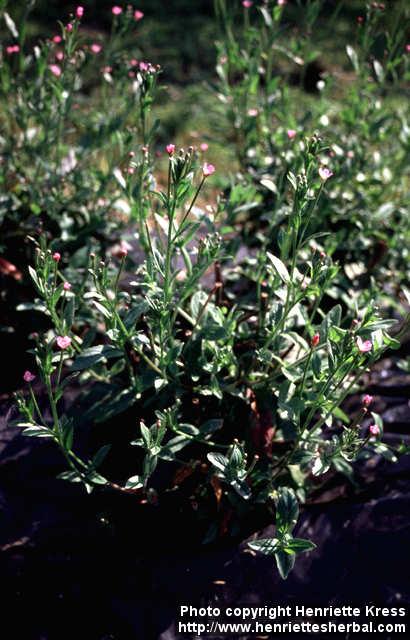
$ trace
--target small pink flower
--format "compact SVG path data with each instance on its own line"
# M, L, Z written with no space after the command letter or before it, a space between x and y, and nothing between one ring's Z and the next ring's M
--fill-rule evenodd
M122 259L126 257L131 249L132 249L132 245L128 242L126 240L122 240L119 245L115 246L113 252L113 256Z
M130 175L134 174L135 170L135 168L130 166L131 167L128 167L127 171L129 175Z
M27 369L24 373L23 378L25 382L30 383L35 379L35 375L28 370Z
M11 55L19 52L20 50L20 49L19 45L12 45L7 47L6 48L6 53L9 55Z
M52 259L57 263L59 262L61 258L61 254L58 252L54 252L52 256Z
M51 73L57 77L60 77L62 72L61 68L59 65L55 64L51 64L50 66L49 64L49 68L51 72Z
M200 144L200 150L204 152L208 150L209 146L206 142L204 142Z
M253 1L251 0L243 0L242 4L244 8L249 8L253 5Z
M90 47L90 50L95 54L96 54L100 53L102 49L102 45L101 45L97 43L93 43Z
M322 181L324 182L326 181L333 176L333 172L329 169L326 167L320 167L319 170L319 175Z
M131 67L132 66L137 66L138 64L138 60L136 59L131 59L129 63Z
M311 344L312 348L316 347L319 344L320 340L320 336L317 332L316 335L315 333L311 339Z
M287 135L289 139L293 139L296 135L297 134L296 130L290 129L287 130Z
M370 434L375 437L379 436L380 434L380 429L378 425L374 424L372 425L370 425L369 430Z
M143 12L139 10L135 10L134 14L134 18L136 21L140 21L144 17L144 13Z
M172 156L174 153L175 149L175 145L173 144L169 144L166 146L166 150L169 156Z
M123 9L121 7L117 6L113 6L112 9L112 14L116 16L120 15L122 13Z
M247 115L250 117L257 117L259 112L258 113L258 109L254 108L252 108L248 110Z
M73 25L70 23L69 22L66 26L66 30L69 32L72 32L73 30Z
M70 346L72 341L70 337L68 336L57 336L56 341L58 346L62 351Z
M79 5L76 9L76 17L79 19L83 17L84 13L84 7L80 6Z
M205 161L202 168L204 178L205 177L211 176L216 171L215 166L206 162Z
M371 340L367 340L363 341L359 336L356 341L357 346L359 350L361 353L365 353L371 351L373 346Z
M62 39L60 35L55 35L52 39L55 44L57 44L61 43Z
M406 44L406 52L409 53L410 53L410 44Z
M62 61L64 58L64 53L61 51L60 51L56 53L56 58L58 61Z
M278 0L277 4L279 5L277 6L285 6L287 2L287 0Z
M66 291L70 291L72 287L72 286L69 282L65 281L63 285L63 289Z
M372 402L374 397L368 394L365 394L362 399L362 403L364 407L368 407Z

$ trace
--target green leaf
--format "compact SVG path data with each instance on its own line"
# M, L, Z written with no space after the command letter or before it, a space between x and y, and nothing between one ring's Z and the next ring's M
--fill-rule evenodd
M15 24L13 20L10 15L6 12L4 12L3 15L6 25L9 30L14 38L18 40L19 34Z
M359 61L358 56L355 50L351 45L347 45L346 47L346 51L355 71L359 73Z
M134 307L129 310L123 321L127 329L130 329L134 327L137 321L144 313L146 313L149 308L149 303L145 300L140 300Z
M280 551L275 552L275 557L278 570L281 578L285 580L288 576L290 572L293 568L295 563L296 555L295 553L290 554L285 551L280 550Z
M207 454L207 458L208 460L213 466L222 471L225 471L229 463L228 459L223 455L219 453L215 453L211 452Z
M111 449L111 445L109 444L107 445L103 445L97 452L94 456L92 460L92 465L94 469L98 468L102 463Z
M41 283L34 268L30 266L29 265L28 270L30 275L35 285L35 286L40 294L43 294L44 291Z
M199 429L201 435L211 434L222 428L223 424L223 420L221 419L210 419L201 425Z
M74 471L67 471L60 473L56 478L60 479L75 483L79 483L83 481L82 480L81 475Z
M396 463L398 460L397 456L395 454L388 446L381 442L378 442L374 443L373 448L377 454L381 455L383 458L392 463Z
M290 284L290 276L288 271L286 267L282 261L278 258L269 252L267 252L267 256L274 268L276 272L285 284Z
M75 310L75 297L74 295L67 299L67 301L66 306L64 310L64 319L67 331L68 332L72 326L74 322Z
M273 555L278 550L279 546L279 540L276 538L261 538L263 539L258 539L251 542L248 542L248 546L253 550L264 554L265 555Z
M23 435L31 437L53 438L53 434L50 431L50 430L44 427L36 426L30 426L32 427L25 428L21 435Z
M93 300L93 302L94 306L98 309L103 316L107 318L111 318L111 311L108 310L104 305L99 302L95 300Z
M286 542L286 547L284 548L291 551L291 552L296 554L309 551L315 549L316 545L311 541L306 539L296 538L292 538L291 540Z
M208 298L207 294L203 291L197 291L192 297L190 302L191 314L194 321L197 322L200 314Z
M110 345L98 345L86 349L75 359L71 369L77 371L91 368L97 364L104 361L108 358L118 357L124 354L122 351Z
M236 479L232 479L229 483L232 488L245 500L248 500L251 496L252 495L251 490L248 484L244 481Z
M125 488L130 489L135 489L142 488L143 486L143 482L141 481L141 477L138 475L136 475L131 477L126 481Z
M299 513L299 507L297 499L293 490L287 487L282 487L278 489L278 496L276 500L276 526L279 533L284 534L292 531L297 521Z
M140 427L142 438L144 442L145 448L149 450L151 446L151 435L149 430L144 423L141 422Z
M74 433L72 421L70 421L63 425L63 444L66 450L69 451L72 449Z

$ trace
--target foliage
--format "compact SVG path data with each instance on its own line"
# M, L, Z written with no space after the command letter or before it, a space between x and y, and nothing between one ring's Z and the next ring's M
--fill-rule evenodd
M292 536L300 510L319 478L330 472L341 473L354 482L354 462L378 454L393 462L401 451L382 442L382 418L369 410L369 395L355 415L347 416L342 406L348 395L361 390L362 375L389 350L398 348L409 323L404 311L408 273L405 249L409 231L404 212L405 167L408 136L405 111L393 99L406 68L402 21L385 30L378 10L370 6L355 43L346 49L354 71L346 95L340 95L330 74L322 80L315 102L302 109L290 87L291 64L302 68L301 83L320 52L310 36L321 17L322 3L316 0L306 3L303 33L286 32L293 9L275 1L242 8L240 29L237 10L224 0L214 2L220 33L215 90L224 107L225 143L234 145L238 171L225 176L224 191L211 206L205 204L220 174L229 171L204 161L204 148L163 146L154 112L160 69L124 46L139 23L130 7L114 14L110 38L93 48L82 32L81 15L72 16L58 37L25 51L24 22L17 29L8 13L2 13L19 50L4 56L0 71L4 125L1 162L3 243L6 250L12 237L27 238L32 298L19 304L20 313L43 313L45 330L32 336L36 373L25 372L26 388L16 394L23 434L52 440L62 453L68 468L60 477L93 490L116 490L156 502L192 476L191 505L204 525L204 542L212 542L222 530L237 535L243 521L263 510L265 519L276 518L276 537L249 542L252 549L274 556L281 576L286 579L298 554L315 548L313 542ZM131 418L134 432L124 436L134 455L132 469L116 459L115 430ZM98 430L100 425L109 425L97 447L80 447L81 433ZM382 36L385 53L368 65ZM170 466L177 472L174 484L163 481ZM76 389L76 402L67 401L68 390ZM379 242L384 246L382 257L374 255ZM389 318L399 309L402 321Z

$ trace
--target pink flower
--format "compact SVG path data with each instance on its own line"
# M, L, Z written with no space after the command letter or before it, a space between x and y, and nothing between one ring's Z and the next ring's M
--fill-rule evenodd
M68 336L57 336L56 340L58 347L62 350L63 350L70 346L72 341L70 337Z
M23 378L25 382L30 383L35 379L35 375L33 374L28 370L27 369L24 373Z
M136 21L140 21L144 17L144 13L142 11L138 10L137 9L134 13L134 18Z
M206 142L204 142L200 144L200 150L204 152L208 150L209 146Z
M278 0L277 4L279 5L277 6L285 6L287 2L287 0Z
M76 9L76 17L79 19L83 17L84 13L84 7L80 6L79 5Z
M55 35L52 39L55 44L57 44L61 43L62 39L60 35Z
M356 341L357 346L359 350L361 353L365 353L371 351L373 346L371 340L367 340L363 341L362 340L359 335Z
M297 134L296 130L290 129L287 130L287 135L289 139L293 139L296 135Z
M175 145L173 144L169 144L166 146L166 150L169 156L172 156L175 150Z
M113 252L113 256L122 259L126 257L131 249L132 249L132 245L128 242L126 240L122 240L119 245L115 246Z
M58 252L54 252L52 256L52 259L57 263L59 262L61 258L61 254Z
M130 166L127 170L128 174L132 175L133 173L134 175L135 169L135 168Z
M316 335L315 333L311 339L311 344L312 348L316 347L319 343L320 339L320 336L317 332Z
M20 51L20 49L19 45L13 45L6 47L6 53L9 55L11 55Z
M211 176L216 170L214 165L204 162L202 169L204 178L205 177Z
M90 47L90 49L93 53L97 54L101 52L103 46L97 43L93 43Z
M326 167L320 167L319 170L319 175L322 181L324 182L328 180L329 178L333 176L333 172L329 169Z
M117 6L113 6L112 9L112 14L116 16L120 15L122 12L123 11L121 7Z
M69 282L65 281L63 285L63 289L66 291L70 291L72 287L72 286Z
M64 58L64 53L61 51L60 51L56 53L56 58L58 61L62 61Z
M373 400L373 396L369 395L370 394L365 394L362 399L362 402L363 406L367 407L371 404Z
M73 29L73 25L70 23L69 22L66 26L66 30L69 32L71 32Z
M49 68L51 72L51 73L57 77L61 76L62 71L60 66L56 64L52 64L48 66L50 67Z
M247 115L250 117L254 117L258 116L259 111L255 108L252 108L248 110Z
M406 44L406 52L409 53L410 53L410 44Z
M369 431L371 435L376 437L380 435L380 429L378 425L374 424L369 426Z
M246 8L250 8L253 4L252 0L243 0L242 5Z

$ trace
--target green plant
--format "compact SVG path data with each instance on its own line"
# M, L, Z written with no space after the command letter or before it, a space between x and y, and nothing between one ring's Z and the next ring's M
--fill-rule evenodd
M211 484L199 482L195 498L205 508L216 484L222 486L223 499L242 512L264 503L269 513L281 494L276 507L279 538L260 547L275 554L283 578L293 566L292 554L312 548L311 543L290 537L294 518L282 521L281 502L292 502L292 514L297 512L294 494L303 502L309 490L311 476L324 474L330 467L351 477L351 461L374 450L392 457L390 448L360 430L367 406L351 421L339 405L357 387L362 374L387 349L401 344L386 331L395 321L381 320L370 302L360 309L353 303L343 318L341 305L334 305L327 314L320 311L321 298L330 289L339 269L330 259L309 248L315 236L309 234L310 220L320 200L328 175L316 173L315 155L307 155L307 172L297 176L289 173L289 197L294 200L281 243L282 259L264 250L243 263L232 263L209 215L192 218L197 198L214 167L206 163L199 169L194 151L176 153L170 144L167 190L151 194L153 220L146 220L146 258L135 272L131 291L123 289L121 276L129 258L123 248L117 263L100 262L92 255L87 279L79 293L69 286L59 268L59 255L51 254L42 240L31 275L40 299L36 304L49 316L53 327L45 336L37 338L34 353L50 404L52 423L45 422L31 386L29 396L18 395L25 434L51 438L59 445L71 469L61 477L84 483L89 490L101 484L123 491L141 491L152 497L156 494L155 477L161 462L173 463L193 469L208 459ZM81 400L88 408L85 421L103 421L133 406L154 423L148 428L143 419L140 424L141 437L130 443L144 450L141 467L121 485L116 479L108 480L98 468L109 453L109 442L87 460L76 455L76 425L73 417L59 409L66 385L76 376L91 387ZM271 432L262 434L262 445L252 432L250 404L265 401L271 414ZM208 420L190 420L188 406L192 397L212 410ZM234 398L244 416L235 440L230 435L237 416L226 409ZM204 288L202 278L211 267L214 271L214 284ZM208 230L203 240L193 240L203 227ZM239 299L234 291L239 285L246 291Z

